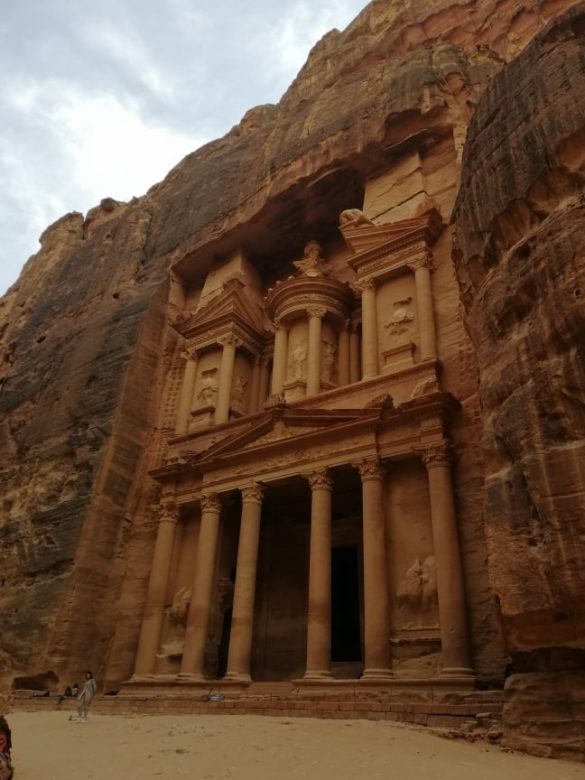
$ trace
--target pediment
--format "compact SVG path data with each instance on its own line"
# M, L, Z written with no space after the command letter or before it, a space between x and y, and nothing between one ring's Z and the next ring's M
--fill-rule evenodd
M442 229L443 225L441 217L436 210L432 210L418 217L387 224L376 225L367 223L340 227L344 239L350 249L356 254L363 254L389 244L402 241L419 236L425 239L430 246L435 242Z
M263 448L281 444L287 440L302 437L318 436L331 431L338 427L380 418L380 409L319 410L287 409L278 408L265 414L245 431L237 436L228 436L200 454L198 458L199 462L237 454L242 454L255 452Z
M176 327L181 334L186 336L195 331L207 329L219 322L231 320L244 323L260 334L264 329L262 311L260 305L253 300L240 285L228 285L201 309L180 320Z

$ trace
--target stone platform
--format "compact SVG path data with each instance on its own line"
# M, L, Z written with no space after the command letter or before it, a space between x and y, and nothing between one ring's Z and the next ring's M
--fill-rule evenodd
M128 686L118 695L97 697L91 710L105 714L249 714L274 716L385 720L415 724L435 728L458 728L467 723L474 722L481 726L487 719L491 722L499 720L502 708L502 692L466 690L443 684L423 688L413 685L392 685L374 689L357 681L335 683L318 686L298 686L291 683L255 683L242 690L210 681L205 685L177 685L173 687L136 685ZM17 696L14 703L16 710L44 710L57 708L57 697L39 698ZM63 702L61 709L74 709L75 701L70 699Z

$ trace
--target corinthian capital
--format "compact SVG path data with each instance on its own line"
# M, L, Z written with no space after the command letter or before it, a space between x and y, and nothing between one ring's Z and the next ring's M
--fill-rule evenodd
M449 442L445 441L428 447L421 452L421 457L427 469L449 465L451 458L451 450Z
M433 270L432 259L431 253L427 252L416 257L411 260L406 264L409 269L413 272L424 268L429 270L429 271Z
M241 489L242 501L244 503L253 503L262 504L264 492L264 487L258 483L254 483Z
M307 313L310 318L314 318L323 319L327 311L325 307L321 306L312 306L307 308Z
M176 523L178 519L178 512L177 507L174 503L170 502L161 505L158 509L158 513L159 523Z
M221 512L221 503L217 494L215 493L208 493L206 494L202 494L200 500L201 512Z
M373 458L367 458L361 461L356 464L360 474L362 481L373 480L382 480L384 477L384 466L379 458L371 457Z
M375 289L375 283L374 279L370 277L365 279L358 280L355 284L356 289L361 293L366 291Z
M307 475L307 479L312 490L319 489L333 490L333 479L330 477L328 469L324 469L318 470Z

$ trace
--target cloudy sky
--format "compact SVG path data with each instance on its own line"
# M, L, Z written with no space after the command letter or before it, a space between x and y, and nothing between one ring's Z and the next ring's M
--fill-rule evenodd
M92 0L0 0L0 295L15 281L26 258L38 249L38 238L43 229L62 214L73 210L85 212L107 195L123 201L145 192L188 152L224 133L238 121L248 108L261 103L276 102L299 70L313 44L329 29L346 27L368 0L251 0Z

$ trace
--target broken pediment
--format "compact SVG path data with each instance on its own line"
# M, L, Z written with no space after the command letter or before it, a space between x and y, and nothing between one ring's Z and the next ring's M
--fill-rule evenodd
M377 225L367 221L349 221L340 225L340 230L347 245L357 256L393 244L399 244L406 241L424 239L429 246L433 245L443 229L442 218L436 209L432 209L421 216L397 222Z
M200 332L205 332L221 323L237 323L259 334L264 331L264 327L262 309L238 279L231 279L223 285L222 290L202 308L184 317L178 318L175 328L184 338L191 338Z

